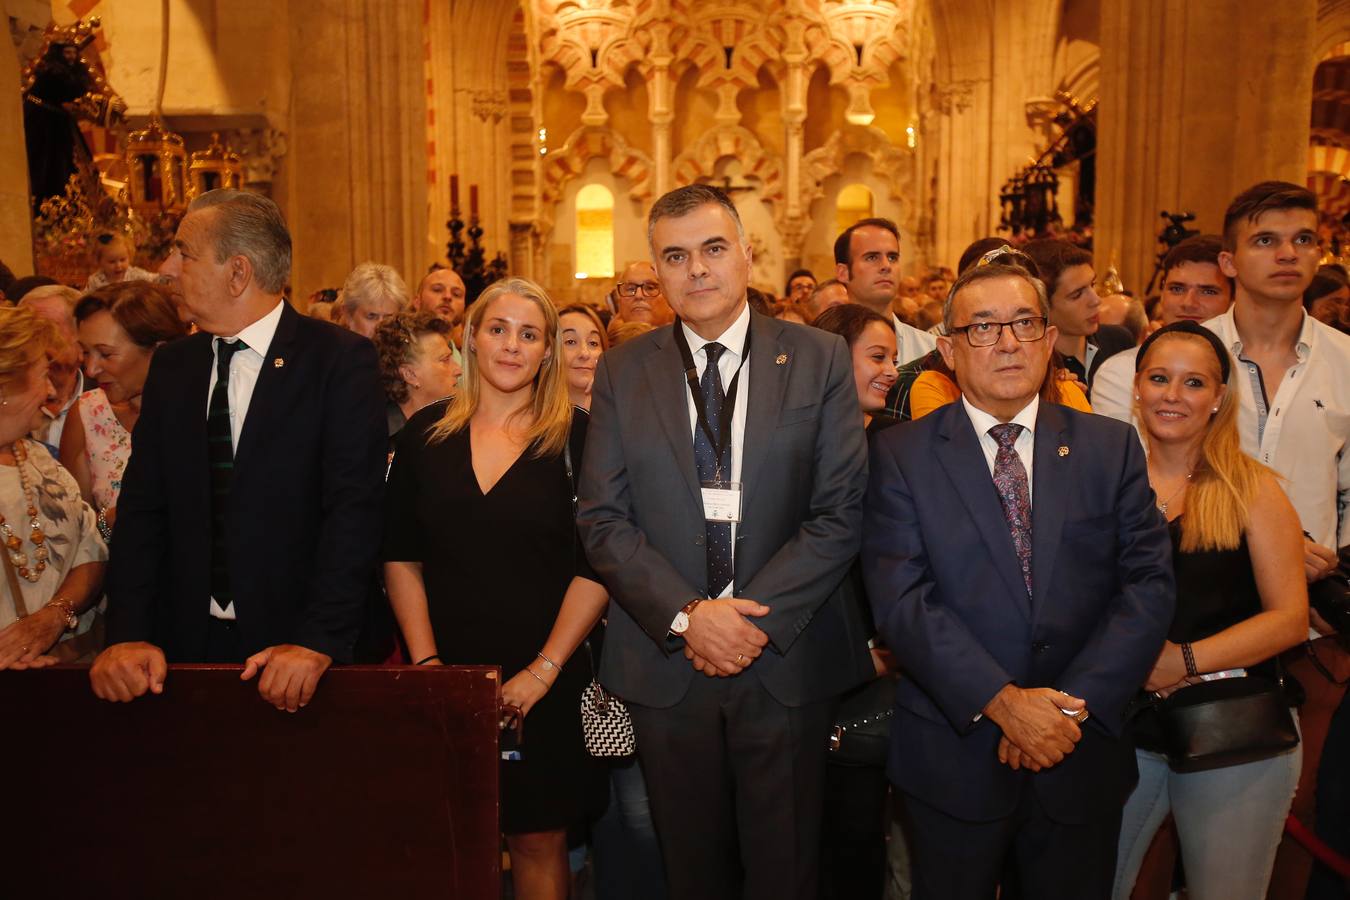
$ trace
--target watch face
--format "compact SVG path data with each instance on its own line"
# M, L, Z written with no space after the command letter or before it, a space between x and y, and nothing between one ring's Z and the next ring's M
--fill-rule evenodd
M688 616L685 612L681 611L675 617L672 629L673 633L678 634L683 634L687 629L689 622Z

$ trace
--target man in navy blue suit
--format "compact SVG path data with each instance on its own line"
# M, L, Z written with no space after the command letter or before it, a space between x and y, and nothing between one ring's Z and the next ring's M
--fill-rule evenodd
M92 687L104 699L122 701L163 690L168 663L243 663L245 680L261 673L258 691L267 702L292 712L307 704L331 662L349 662L368 605L380 541L387 438L376 351L370 342L333 325L300 315L282 297L291 266L291 239L280 211L270 199L244 192L216 190L196 198L180 225L164 272L177 280L200 333L159 348L150 367L120 498L107 586L109 597L108 645L90 670Z
M1056 329L1048 325L1045 286L1018 266L995 264L971 268L952 286L939 347L963 392L962 400L881 434L873 444L863 546L864 575L879 631L903 668L888 769L912 835L917 900L992 897L1010 856L1015 859L1024 896L1041 899L1109 897L1123 805L1137 778L1133 747L1124 734L1126 708L1157 658L1176 602L1169 537L1150 488L1140 443L1128 425L1041 400Z

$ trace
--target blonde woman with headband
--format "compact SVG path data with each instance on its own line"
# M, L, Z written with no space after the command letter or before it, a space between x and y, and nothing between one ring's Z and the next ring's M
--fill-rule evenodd
M501 821L509 849L517 898L565 900L569 887L566 830L603 802L603 772L585 752L579 710L580 694L592 676L585 655L571 657L600 616L608 598L588 566L576 536L573 477L579 466L587 415L570 404L558 315L542 288L524 279L512 277L489 286L467 312L462 385L453 399L433 404L414 414L398 438L388 484L384 568L389 597L413 661L419 665L479 664L501 666L503 703L518 709L522 726L518 757L501 762Z
M1276 655L1306 639L1309 617L1300 523L1274 472L1243 453L1237 428L1238 398L1229 383L1231 355L1214 333L1194 322L1181 319L1153 333L1142 345L1135 364L1134 410L1148 450L1149 480L1172 537L1177 603L1167 639L1143 688L1155 698L1182 697L1194 685L1231 678L1220 689L1245 689L1277 684ZM1252 720L1247 697L1235 704L1214 701L1215 723L1208 738L1225 752L1200 766L1178 763L1180 747L1167 724L1168 707L1146 708L1132 723L1139 779L1123 810L1113 897L1129 899L1147 848L1169 811L1176 824L1190 900L1263 900L1300 771L1301 746L1278 750L1278 731L1262 726L1254 743L1239 724Z

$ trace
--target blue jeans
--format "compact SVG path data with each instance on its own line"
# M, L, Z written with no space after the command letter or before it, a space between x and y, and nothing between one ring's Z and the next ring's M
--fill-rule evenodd
M664 869L649 806L646 784L636 756L610 762L610 803L592 828L596 900L626 900L631 897L646 900L665 900L666 894Z
M1180 841L1189 900L1264 900L1275 857L1298 780L1302 758L1301 745L1276 757L1246 764L1187 774L1172 773L1164 756L1141 750L1136 751L1141 778L1124 808L1113 897L1117 900L1128 900L1145 854L1169 810L1173 815Z

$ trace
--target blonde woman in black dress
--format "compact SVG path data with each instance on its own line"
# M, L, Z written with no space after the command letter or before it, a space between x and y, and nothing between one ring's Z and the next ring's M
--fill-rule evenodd
M413 660L419 664L499 664L504 675L503 702L520 708L524 717L522 759L501 763L501 823L510 851L516 898L566 900L569 883L565 829L603 801L603 773L585 751L579 715L579 695L591 676L584 654L569 664L569 659L598 619L608 599L588 567L576 537L571 474L579 465L586 418L569 403L557 314L543 290L525 279L511 278L490 286L468 313L463 382L455 398L426 407L411 418L398 439L389 480L384 560L388 595Z

